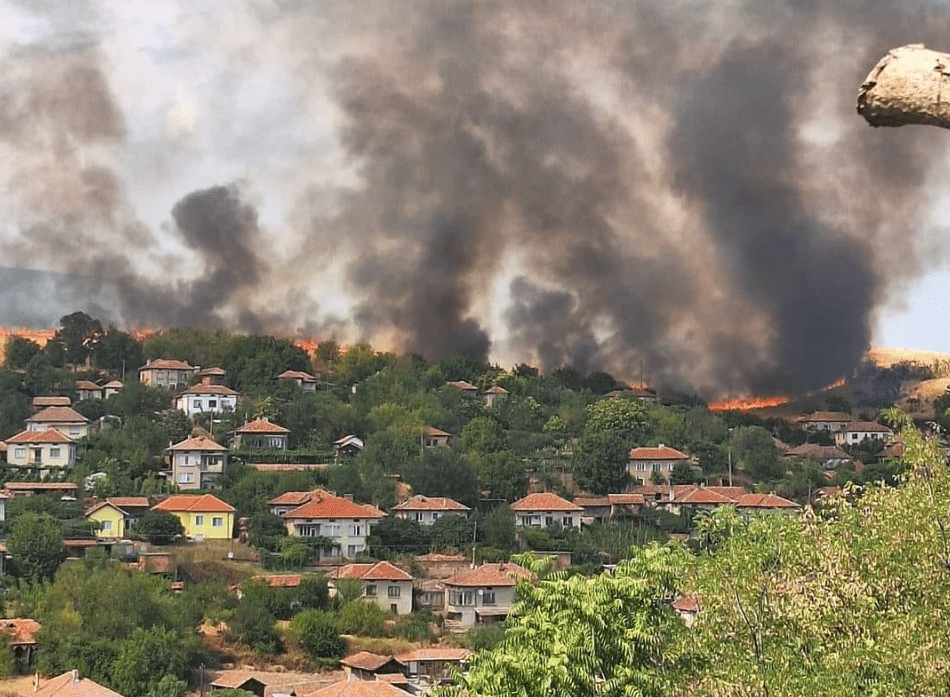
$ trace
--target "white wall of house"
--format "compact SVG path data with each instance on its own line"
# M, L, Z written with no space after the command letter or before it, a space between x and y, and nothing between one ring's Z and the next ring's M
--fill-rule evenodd
M668 481L675 465L683 460L630 460L627 467L628 473L632 479L645 483L650 481L653 472L658 472L664 479Z
M195 370L161 369L140 369L140 382L146 385L165 388L185 386L195 374Z
M835 442L837 446L848 445L856 445L866 440L883 440L886 442L891 439L891 434L886 432L874 431L861 431L843 430L835 433Z
M27 421L26 425L28 430L42 432L50 429L54 429L70 438L75 439L90 436L90 424L86 422L63 423L53 422L45 422Z
M539 528L547 527L556 523L566 528L571 527L579 528L581 524L582 511L516 511L516 527Z
M412 581L374 580L363 581L365 598L374 602L385 611L401 615L409 615L412 611Z
M172 463L173 481L182 491L215 488L216 482L222 474L227 461L227 453L223 452L191 451L172 451Z
M7 456L8 463L14 465L28 467L55 468L69 468L75 464L76 456L76 445L71 443L16 444L12 443L8 445Z
M288 534L292 536L307 537L323 536L332 540L339 545L339 549L322 553L322 557L335 557L340 556L351 558L358 555L366 550L366 539L370 532L370 526L376 519L292 519L286 521Z
M176 397L176 408L191 416L202 413L222 413L226 411L232 411L236 409L237 401L237 395L201 394L184 394Z
M444 516L456 515L464 517L467 513L464 511L448 510L440 511L428 510L420 511L404 510L394 511L395 517L416 521L421 525L432 525L440 518Z
M474 627L477 622L477 610L511 609L514 604L514 587L510 586L496 587L457 587L446 584L446 610L448 619L460 622L463 627Z

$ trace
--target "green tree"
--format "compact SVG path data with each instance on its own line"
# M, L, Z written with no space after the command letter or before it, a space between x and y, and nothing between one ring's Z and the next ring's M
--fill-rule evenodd
M142 344L130 335L113 327L109 327L94 344L91 351L92 363L98 368L117 372L122 371L130 375L145 363L143 353Z
M497 452L506 449L506 440L504 432L499 423L493 418L486 416L479 416L469 421L464 428L461 435L462 447L466 450L484 454Z
M515 513L507 506L500 506L485 515L479 528L479 536L482 543L488 546L500 549L514 550L516 546Z
M8 369L21 369L26 367L33 358L41 353L41 347L34 341L22 337L12 336L5 343L3 352L4 366Z
M423 554L429 551L429 531L414 520L392 516L383 519L373 526L371 534L368 539L368 545L372 553L376 556L384 558L396 555L409 554Z
M309 609L323 610L327 608L329 601L329 591L326 577L322 575L309 575L302 578L297 590L297 600L302 608Z
M695 474L690 464L684 461L680 461L675 463L670 476L671 482L674 484L692 484L695 480Z
M759 426L745 426L736 428L732 436L732 445L735 453L743 468L747 470L754 479L760 481L774 481L782 478L785 473L785 466L770 433L765 429Z
M437 550L456 549L463 549L474 541L475 522L465 516L453 515L443 515L429 527L430 548Z
M54 336L53 341L61 343L64 347L66 360L75 365L82 365L91 354L96 345L103 335L103 330L100 322L83 312L75 312L60 318L60 327Z
M627 468L629 453L628 441L611 432L597 432L589 433L585 431L575 450L572 460L572 470L575 482L584 489L596 494L614 493L623 491L629 479Z
M477 473L480 491L487 493L488 498L502 499L510 503L526 495L528 484L528 476L524 463L507 450L483 455L471 455L470 459Z
M425 448L421 456L405 464L402 472L404 481L411 486L413 491L428 496L446 496L471 507L478 502L478 481L476 473L470 463L453 448L435 447L437 448Z
M63 537L63 527L60 521L47 514L26 513L17 518L7 541L7 548L20 576L38 581L51 579L64 557L62 545Z
M364 636L383 636L388 615L385 611L374 602L358 598L345 604L341 609L337 618L337 626L342 633Z
M338 630L333 616L326 612L314 609L307 609L295 615L290 624L290 632L295 643L312 658L340 658L346 653L346 645Z
M169 544L177 538L185 533L181 520L173 514L166 511L156 510L151 510L141 517L132 527L132 534L138 538L147 540L150 544L161 545Z
M112 668L113 677L112 682L116 690L127 697L150 697L156 691L164 697L168 693L182 697L186 690L186 666L182 654L179 635L175 631L161 627L146 628L134 628L130 638L122 644ZM173 682L164 684L160 690L155 690L164 677L170 677Z
M228 624L228 630L227 634L231 641L245 645L250 647L260 654L271 654L278 653L282 647L282 643L275 629L276 618L260 600L250 600L243 597L235 609L231 619Z

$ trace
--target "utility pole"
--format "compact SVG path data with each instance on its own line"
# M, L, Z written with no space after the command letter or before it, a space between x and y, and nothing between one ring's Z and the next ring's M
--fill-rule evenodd
M476 565L476 548L477 526L477 520L475 520L473 530L473 544L472 565L473 570Z
M731 451L731 444L728 448L728 468L729 486L732 487L733 485L732 464Z

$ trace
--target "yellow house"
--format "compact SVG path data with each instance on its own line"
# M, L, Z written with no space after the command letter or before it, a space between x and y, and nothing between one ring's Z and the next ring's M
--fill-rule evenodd
M131 525L149 509L149 503L147 497L110 497L94 505L85 512L84 517L88 520L93 520L99 524L99 528L96 532L96 536L100 538L123 538L127 536Z
M152 510L161 510L174 514L181 520L186 536L197 541L216 539L231 539L233 529L235 508L214 496L209 494L199 495L180 495L171 496L152 508Z

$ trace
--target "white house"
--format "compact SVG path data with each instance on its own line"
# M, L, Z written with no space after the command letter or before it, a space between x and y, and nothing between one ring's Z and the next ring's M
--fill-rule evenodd
M651 477L653 472L657 472L663 479L668 481L676 464L680 462L688 462L689 456L673 448L660 444L656 447L638 447L631 450L628 457L628 473L634 481L644 485Z
M470 508L450 498L444 497L428 497L421 495L417 495L391 508L395 517L413 520L423 525L431 525L441 517L448 515L467 516Z
M183 361L166 359L147 360L147 364L139 369L139 380L142 384L154 387L175 388L186 385L197 372L198 368Z
M227 462L228 454L227 448L204 436L189 438L166 449L171 460L173 482L183 491L217 488Z
M876 422L868 422L854 421L835 433L834 436L836 445L840 446L849 445L856 445L861 443L866 440L882 440L886 443L893 439L893 430Z
M852 422L852 415L843 412L817 411L810 414L806 414L798 419L798 423L807 430L836 432L844 428Z
M487 408L492 408L495 403L508 397L509 391L499 386L493 386L482 392L481 396Z
M431 426L424 426L422 432L422 440L424 447L448 447L450 444L451 434Z
M385 560L377 563L368 563L348 564L335 568L328 576L330 587L335 588L334 582L343 579L358 579L363 584L363 597L374 602L382 608L396 615L409 615L412 611L412 598L413 576Z
M180 393L176 399L176 408L191 416L203 413L220 413L236 410L239 394L226 386L198 384L191 387Z
M354 557L366 550L366 539L370 532L370 527L384 516L373 508L355 503L350 497L340 497L325 491L318 490L311 493L307 502L283 514L288 532L290 536L311 537L322 536L333 541L335 548L321 552L321 558Z
M5 441L7 448L7 462L11 465L22 467L38 468L43 472L72 468L76 461L77 449L76 442L56 429L49 429L44 431L34 430L26 430L11 437Z
M584 508L553 493L533 493L513 503L510 507L516 514L515 523L516 527L527 527L534 528L547 527L556 523L565 528L569 527L580 528Z
M103 387L103 398L107 398L111 396L116 394L124 388L124 384L118 380L113 380L106 383Z
M451 387L465 394L473 397L478 394L478 389L475 385L463 380L457 381L447 381L445 386Z
M31 416L26 422L27 430L43 432L50 429L54 429L74 440L83 437L87 437L90 433L90 426L87 418L70 407L48 407Z
M75 388L77 395L77 399L80 401L87 399L101 399L103 395L102 387L88 380L80 380L75 383Z
M247 423L232 432L232 447L237 448L260 448L287 449L288 443L289 429L271 422L265 417Z
M533 580L535 576L521 567L510 562L485 564L475 569L469 570L445 580L447 620L457 622L463 627L470 627L481 624L505 620L515 603L515 586L518 580L522 578Z
M278 375L278 380L289 381L296 383L304 392L312 392L316 391L317 385L317 379L313 376L303 371L288 370Z

